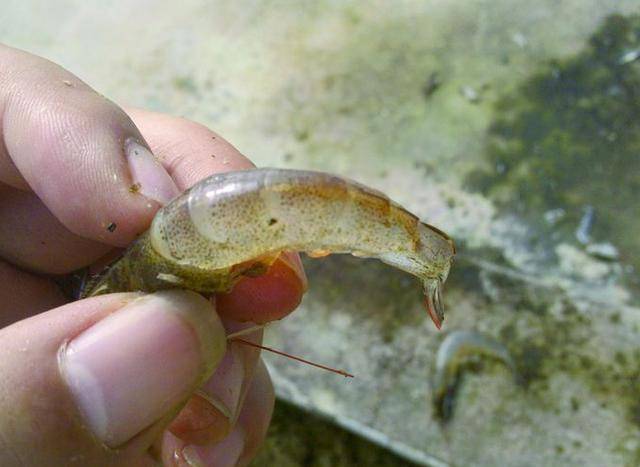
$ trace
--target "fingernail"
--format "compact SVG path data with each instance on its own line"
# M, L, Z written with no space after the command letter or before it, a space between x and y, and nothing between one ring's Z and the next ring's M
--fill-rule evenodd
M196 391L187 404L169 426L169 431L187 444L202 445L217 442L228 435L231 428L235 425L252 379L253 369L260 353L258 349L228 340L227 351L213 375ZM257 329L252 323L241 323L228 320L223 320L228 339L230 335L246 330L253 331L242 335L244 339L257 343L261 342L262 328Z
M190 466L195 467L215 466L218 467L231 467L236 465L245 447L245 434L241 427L236 427L229 435L217 444L213 446L200 446L188 445L183 448L181 453L183 458Z
M299 254L295 252L286 251L281 253L279 259L291 269L298 277L302 283L303 291L306 291L308 288L308 280L301 261Z
M187 398L191 392L209 376L224 354L226 346L225 330L209 302L195 293L180 291L165 291L139 298L92 326L61 348L59 355L60 370L89 429L105 444L112 447L120 445L159 419Z
M259 357L261 350L236 342L228 341L225 355L211 378L204 383L199 392L207 395L207 399L222 412L226 411L231 426L235 425L252 377L255 364ZM223 319L223 324L228 335L256 327L254 323L244 323ZM248 341L258 344L262 339L263 332L261 328L242 337Z
M179 190L172 179L164 168L148 148L133 138L130 138L125 141L124 149L126 154L133 183L137 191L148 198L152 199L163 205L168 203L172 199L179 194Z
M242 391L246 373L243 352L238 344L230 343L227 348L227 351L212 377L202 387L199 394L204 395L207 401L217 409L223 417L229 420L230 425L234 423L238 414L241 401Z

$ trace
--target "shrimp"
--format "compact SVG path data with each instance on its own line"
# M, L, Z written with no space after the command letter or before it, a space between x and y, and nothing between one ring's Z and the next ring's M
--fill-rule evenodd
M478 332L457 330L450 333L441 344L437 352L435 372L432 382L433 395L432 399L435 412L440 419L445 422L451 419L453 412L453 406L456 392L459 384L463 366L474 358L481 357L489 358L502 362L515 374L516 370L514 361L506 348L499 342Z
M422 282L427 310L439 330L444 317L441 289L446 279L455 253L454 243L445 233L425 223L381 193L349 180L322 172L261 168L214 175L200 182L158 211L149 230L140 236L118 260L89 283L82 296L90 296L119 291L154 291L170 288L185 288L205 294L228 292L241 277L263 274L283 250L305 251L314 258L332 253L349 253L358 257L376 258L417 277Z

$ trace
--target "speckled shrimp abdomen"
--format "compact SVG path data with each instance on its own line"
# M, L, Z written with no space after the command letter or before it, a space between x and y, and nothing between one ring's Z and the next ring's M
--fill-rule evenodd
M259 273L283 250L304 251L316 256L332 253L350 253L357 256L375 258L414 275L422 281L429 310L437 326L443 318L440 288L447 276L455 252L452 240L442 232L426 224L382 194L349 180L320 172L277 169L255 169L215 175L202 181L159 211L150 228L129 250L119 262L113 265L87 294L104 293L121 290L155 290L173 287L187 288L206 293L228 291L241 276Z

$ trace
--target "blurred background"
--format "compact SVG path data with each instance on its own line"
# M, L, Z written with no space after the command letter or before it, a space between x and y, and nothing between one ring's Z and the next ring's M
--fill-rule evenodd
M640 95L640 1L552 0L310 1L137 1L57 0L3 0L0 10L0 41L54 60L121 105L142 107L194 119L219 132L259 165L326 170L375 187L454 237L460 251L446 287L447 320L438 333L422 308L419 288L412 278L377 262L339 256L306 261L311 287L298 313L269 329L266 345L355 373L352 380L267 355L279 398L268 442L254 465L299 466L402 465L464 466L527 465L640 465ZM517 378L501 363L477 359L460 374L450 416L443 420L433 402L432 382L436 351L448 333L461 329L484 333L507 347L515 362Z

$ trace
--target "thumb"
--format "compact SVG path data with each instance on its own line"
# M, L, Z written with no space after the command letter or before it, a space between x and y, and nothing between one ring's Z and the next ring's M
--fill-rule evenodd
M22 321L0 330L0 442L0 465L87 465L151 463L149 448L197 387L209 377L225 352L226 342L225 331L210 302L197 294L181 291L167 291L144 296L139 294L115 294L92 298L72 303Z

